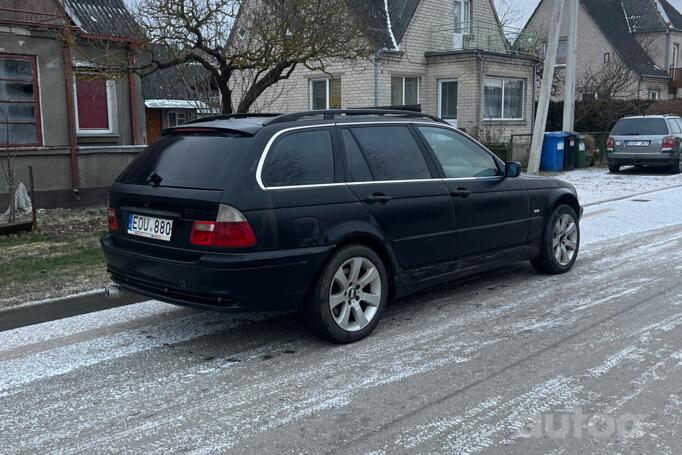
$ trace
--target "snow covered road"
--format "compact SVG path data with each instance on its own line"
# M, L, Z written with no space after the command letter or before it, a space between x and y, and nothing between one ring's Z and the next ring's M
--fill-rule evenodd
M0 453L358 453L608 453L619 452L675 454L682 450L682 188L589 207L583 221L583 248L576 270L562 277L539 276L526 263L459 282L394 303L372 337L351 346L331 346L310 336L293 315L228 315L197 312L151 302L0 333Z

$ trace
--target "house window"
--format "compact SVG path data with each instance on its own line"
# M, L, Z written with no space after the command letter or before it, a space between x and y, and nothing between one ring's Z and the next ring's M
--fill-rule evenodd
M416 105L420 104L420 80L418 77L392 76L391 81L391 105L395 106L412 105Z
M75 88L74 92L77 110L76 121L78 135L106 135L115 133L116 113L116 81L103 79L96 74L84 74L76 77L74 81Z
M524 91L524 81L520 79L494 78L489 77L485 81L484 97L485 109L485 116L486 120L523 120Z
M660 90L649 90L649 94L648 98L651 100L656 100L654 101L660 100Z
M471 4L469 0L454 0L454 19L455 33L468 34L470 33L471 15Z
M439 115L442 119L449 120L456 120L458 115L457 111L458 101L458 80L439 80Z
M609 63L611 60L611 54L609 53L605 53L604 56L604 63Z
M312 79L310 82L310 100L311 110L340 109L341 107L341 79L337 78L327 78L325 79Z
M679 62L680 44L675 43L673 46L672 59L672 67L674 68L678 68Z
M182 125L187 122L186 113L183 111L169 111L167 115L168 127L174 127Z
M567 37L563 37L559 39L556 60L555 64L558 66L565 66L567 59L568 41ZM543 54L546 58L549 45L546 42L544 45L544 50Z
M42 137L40 119L40 105L39 101L36 62L34 57L28 56L0 55L0 144L20 146L42 145Z

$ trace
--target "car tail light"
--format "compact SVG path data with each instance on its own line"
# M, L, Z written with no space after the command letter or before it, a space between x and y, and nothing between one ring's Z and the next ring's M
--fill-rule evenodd
M108 227L110 232L114 232L118 231L119 227L118 228L117 214L116 210L112 208L108 208Z
M675 147L675 137L673 136L667 136L663 138L662 145L662 151L667 152L674 151Z
M194 221L191 233L191 243L195 245L228 248L247 248L256 245L256 238L248 222L242 213L233 207L221 203L216 221Z
M606 146L607 152L613 152L615 147L615 142L613 138L614 137L609 137L607 141L607 145Z

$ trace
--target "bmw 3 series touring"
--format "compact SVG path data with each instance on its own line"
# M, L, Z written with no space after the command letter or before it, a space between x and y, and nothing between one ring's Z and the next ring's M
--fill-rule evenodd
M173 304L218 311L300 311L316 334L339 344L363 339L376 327L390 301L459 278L527 259L541 273L560 274L571 270L579 255L581 207L574 187L558 179L520 176L520 163L502 161L475 140L433 116L399 111L352 110L311 112L278 116L240 115L213 117L170 129L124 170L110 190L108 219L109 233L101 239L110 277L120 288Z

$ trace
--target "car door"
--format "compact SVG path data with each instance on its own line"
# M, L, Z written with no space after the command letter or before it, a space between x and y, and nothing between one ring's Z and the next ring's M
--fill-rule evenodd
M450 261L453 253L454 219L453 208L446 185L438 178L435 166L421 148L415 134L407 124L374 125L343 125L340 130L349 172L349 185L380 227L402 266L409 269Z
M454 205L456 222L455 257L461 258L499 251L527 244L530 222L530 206L528 192L519 178L505 178L499 162L493 155L473 140L455 130L436 126L418 126L417 129L433 153L434 158L441 167L443 175Z

